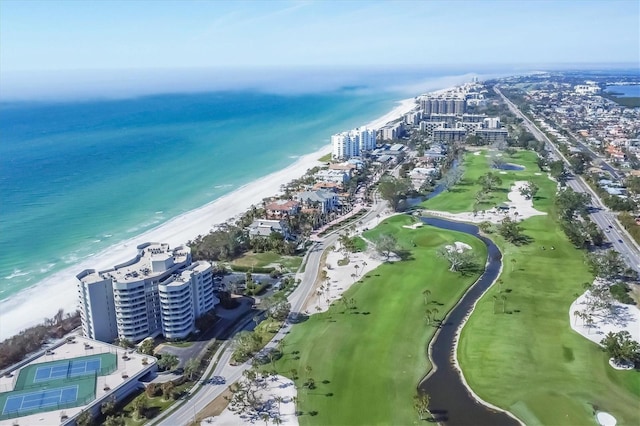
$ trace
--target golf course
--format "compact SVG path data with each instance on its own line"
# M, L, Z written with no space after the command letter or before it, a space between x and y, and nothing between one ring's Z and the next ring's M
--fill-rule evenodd
M366 239L374 239L382 233L393 234L404 251L403 260L384 264L362 278L342 296L354 301L349 305L336 301L327 312L313 315L300 324L295 325L289 335L284 339L283 356L275 365L279 373L292 378L297 377L299 420L301 424L343 425L364 424L416 424L419 420L412 404L417 384L430 368L426 354L427 344L435 333L437 321L425 319L425 310L438 311L432 316L441 320L470 285L476 280L479 274L463 275L449 271L449 262L436 254L439 248L459 242L469 244L482 265L486 259L486 248L480 240L466 234L426 226L415 229L403 228L415 222L411 216L401 215L389 218L372 230L365 233ZM315 382L315 390L302 386L311 377ZM422 293L427 289L431 292L426 296Z
M640 371L616 371L608 365L606 354L596 345L573 331L570 326L569 306L582 291L582 284L593 279L585 264L585 254L570 244L558 225L553 201L557 184L543 175L537 175L536 153L521 151L505 160L525 166L525 170L501 174L502 184L495 194L496 202L515 180L533 181L541 188L533 201L535 208L549 214L528 219L520 223L525 233L532 241L519 247L508 243L494 232L488 236L502 249L504 266L500 284L494 286L482 297L462 332L458 349L459 362L468 383L481 398L511 412L528 425L583 425L596 424L595 411L607 411L617 418L618 424L640 425ZM477 177L491 171L485 155L467 154L464 161L465 173L461 182L452 189L425 203L425 207L450 211L472 211Z

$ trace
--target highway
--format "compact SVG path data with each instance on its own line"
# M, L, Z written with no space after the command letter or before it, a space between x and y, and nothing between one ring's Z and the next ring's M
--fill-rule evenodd
M598 196L580 176L574 175L568 179L567 184L570 188L577 192L581 192L590 194L594 208L590 215L591 219L603 230L605 237L610 243L612 248L619 252L625 260L629 267L640 272L640 247L622 226L617 219L616 215L607 208L602 202ZM530 132L540 141L545 142L547 146L551 148L555 157L563 160L568 167L570 167L570 163L558 149L541 130L508 99L502 93L497 87L494 87L495 92L500 95L512 112L517 116L523 119L523 123L529 132Z
M168 426L187 425L193 422L197 414L216 398L221 395L228 386L242 377L242 373L251 367L250 361L238 366L233 366L229 364L233 351L230 345L225 345L213 356L210 366L202 377L207 377L211 368L216 365L211 377L220 376L225 378L226 384L202 383L194 387L188 397L188 402L176 409L170 410L168 415L159 422L150 423ZM305 303L315 289L314 285L320 268L322 254L326 248L336 243L339 236L338 229L313 244L306 255L306 264L305 271L296 277L302 280L288 299L291 304L291 314L283 326L265 347L267 349L275 348L278 342L283 339L291 327L291 322L295 323L296 316L301 313ZM385 202L381 200L377 193L374 193L374 202L371 208L360 220L364 223L375 220L377 215L382 213L387 207ZM243 325L247 327L252 326L252 320ZM214 362L221 356L217 364ZM243 327L241 327L236 331L240 331Z

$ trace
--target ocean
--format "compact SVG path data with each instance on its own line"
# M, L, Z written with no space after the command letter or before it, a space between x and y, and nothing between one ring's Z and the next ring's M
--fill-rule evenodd
M327 144L332 133L356 127L390 110L400 96L392 92L366 93L345 89L328 93L283 95L238 91L148 96L116 100L61 102L25 102L0 104L0 247L0 301L9 298L56 272L74 265L112 245L137 235L183 213L203 205L251 181L287 166L300 156L318 149Z

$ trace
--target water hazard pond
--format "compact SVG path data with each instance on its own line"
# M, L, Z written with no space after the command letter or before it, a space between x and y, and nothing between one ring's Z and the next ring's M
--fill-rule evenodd
M456 336L462 323L473 307L475 303L490 286L498 276L500 272L502 255L497 246L489 239L480 235L477 226L435 218L422 218L423 222L429 225L444 229L466 233L475 236L484 242L488 250L488 259L485 271L478 280L464 295L456 306L452 309L444 320L440 329L430 344L430 355L433 365L433 369L419 385L420 390L429 394L431 398L429 408L436 421L445 425L475 426L516 425L520 424L517 420L503 412L496 411L477 402L465 386L454 364Z

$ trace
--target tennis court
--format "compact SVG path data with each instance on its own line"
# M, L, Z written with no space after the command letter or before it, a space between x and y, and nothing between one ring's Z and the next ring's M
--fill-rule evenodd
M63 404L73 403L77 400L79 387L78 385L73 385L54 389L40 390L10 396L6 400L2 411L2 415L34 410L38 410L49 407L57 407Z
M34 383L58 379L82 376L99 372L101 368L101 358L93 358L95 359L74 360L62 362L58 364L49 365L37 367L33 381Z

